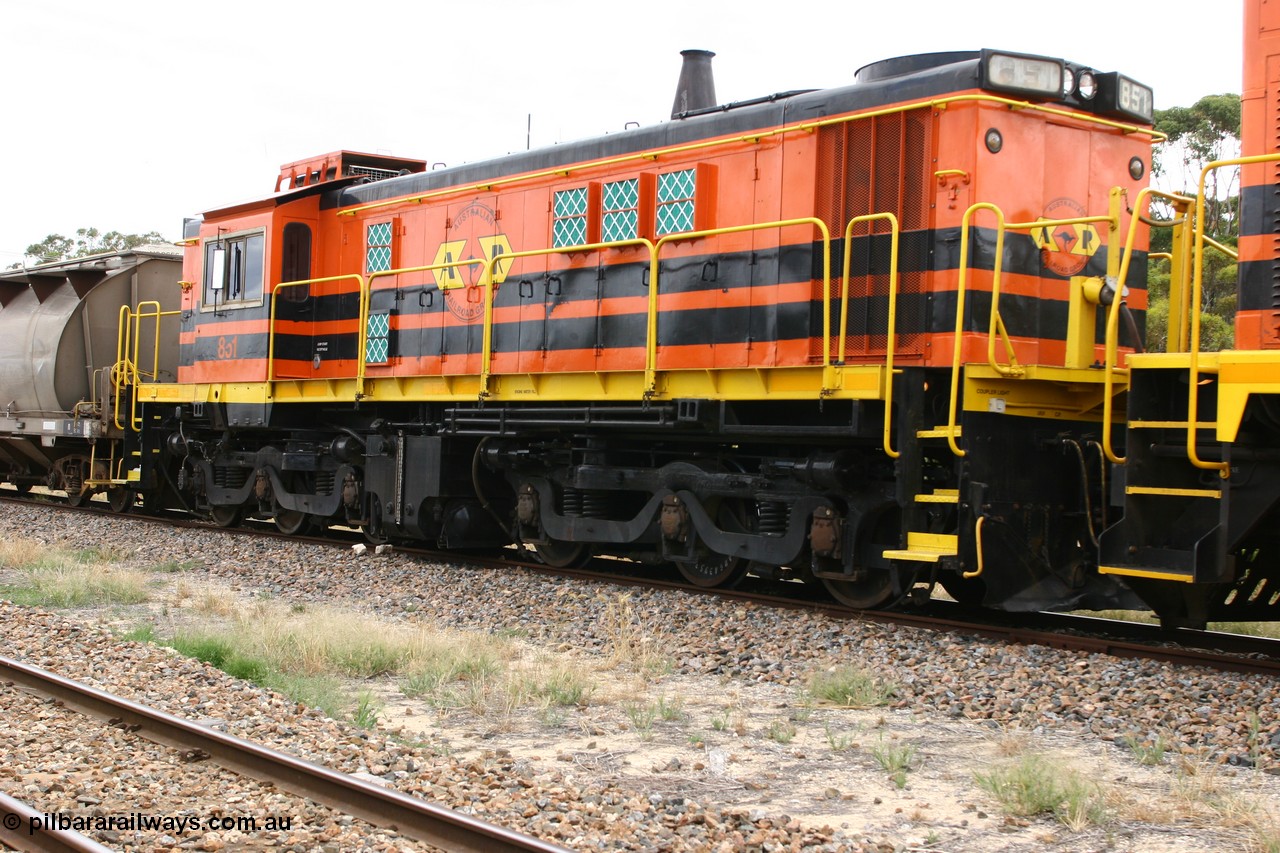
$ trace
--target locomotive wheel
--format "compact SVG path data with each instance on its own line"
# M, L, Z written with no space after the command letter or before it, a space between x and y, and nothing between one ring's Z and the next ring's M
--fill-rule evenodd
M716 554L708 554L690 562L678 562L677 566L682 576L689 582L699 587L710 588L733 585L745 574L747 562L741 558Z
M734 585L746 572L748 561L741 557L711 553L698 555L694 561L688 562L681 561L676 564L682 576L689 582L699 587L710 588ZM734 532L746 532L745 509L741 501L725 499L721 501L715 513L717 523L722 529Z
M242 522L244 514L243 506L214 505L209 510L211 520L220 528L232 528L237 526Z
M823 582L827 589L836 600L847 606L858 609L871 609L885 605L892 598L894 586L892 570L878 569L864 570L864 576L858 580L839 580L824 578Z
M587 546L583 543L576 543L557 540L550 540L540 543L526 543L525 547L532 551L539 561L554 568L574 568L581 567L589 560L591 555Z
M286 535L296 535L304 530L308 525L309 517L306 512L287 510L278 507L274 515L275 525L280 532Z
M374 545L387 544L389 537L383 528L381 502L375 497L371 497L368 513L368 523L361 527L362 534L369 543Z
M116 488L108 490L108 502L111 510L116 513L127 513L134 505L136 501L136 494L132 489L126 488Z
M867 533L860 537L857 553L860 577L851 580L823 578L823 583L832 596L843 605L858 609L871 609L896 604L895 589L909 592L918 574L918 569L886 565L882 557L883 550L896 547L900 515L895 508L889 508L867 523Z

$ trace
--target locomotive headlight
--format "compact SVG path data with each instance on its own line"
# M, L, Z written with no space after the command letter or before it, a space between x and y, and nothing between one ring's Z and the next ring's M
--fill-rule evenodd
M1132 179L1136 181L1141 179L1145 173L1145 163L1140 157L1133 157L1129 162L1129 173Z
M1064 66L1063 73L1063 78L1062 93L1064 97L1068 97L1072 95L1075 87L1075 73L1068 67Z
M986 89L1054 98L1062 96L1064 82L1064 65L1061 60L1047 57L1031 56L984 50L982 54L981 67L982 86Z
M1079 97L1085 100L1091 100L1096 96L1098 89L1096 77L1092 71L1085 70L1080 72L1078 76L1077 91Z

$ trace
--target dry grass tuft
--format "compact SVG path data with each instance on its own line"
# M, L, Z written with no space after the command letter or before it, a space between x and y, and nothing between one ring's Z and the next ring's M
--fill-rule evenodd
M660 652L654 635L634 609L629 592L606 599L603 621L607 640L609 667L627 669L647 678L669 673L673 669L672 661Z
M0 565L17 571L22 578L17 582L0 587L0 597L6 597L18 604L57 607L81 607L94 605L135 604L147 601L153 578L147 573L119 565L130 555L125 550L111 547L79 550L47 545L31 540L15 539L0 543Z

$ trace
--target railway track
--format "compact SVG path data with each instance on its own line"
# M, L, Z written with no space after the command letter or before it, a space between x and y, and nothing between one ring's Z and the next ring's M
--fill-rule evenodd
M996 611L978 611L936 599L921 607L892 611L857 610L814 595L812 589L798 584L763 584L750 587L708 589L691 584L673 575L662 577L650 567L632 572L616 561L599 560L584 568L556 568L522 557L515 550L497 555L435 551L423 548L396 546L398 553L425 559L460 562L496 569L521 569L558 577L708 595L770 607L807 610L839 619L859 620L961 634L1023 645L1041 645L1067 650L1165 662L1179 666L1200 666L1221 671L1280 676L1280 641L1244 635L1186 629L1168 630L1152 624L1059 613L1007 613ZM166 517L131 515L134 520L222 532L226 534L308 542L327 547L345 548L364 541L357 532L331 529L326 536L286 536L263 524L223 529L178 513ZM55 503L61 510L121 517L104 504L73 507ZM796 586L797 590L780 590L784 586Z
M563 848L362 780L140 704L15 660L0 656L0 681L17 685L77 711L169 747L195 759L209 761L234 772L309 799L451 853L565 853ZM40 813L17 801L0 802L0 808L19 819L1 820L0 839L19 849L70 851L97 851L106 849L81 837L52 829L29 833L39 822Z
M76 832L45 825L45 815L24 802L0 793L0 843L17 850L40 851L47 853L111 853L110 849Z

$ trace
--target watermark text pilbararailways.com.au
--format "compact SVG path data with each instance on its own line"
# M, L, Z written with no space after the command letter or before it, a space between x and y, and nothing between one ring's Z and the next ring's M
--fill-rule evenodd
M108 831L125 832L137 831L187 835L198 832L235 830L243 833L285 831L292 829L292 815L251 816L182 814L158 815L136 812L116 814L86 815L52 812L24 817L14 813L0 813L0 823L12 833L25 828L28 835L47 830L71 831L80 833Z

